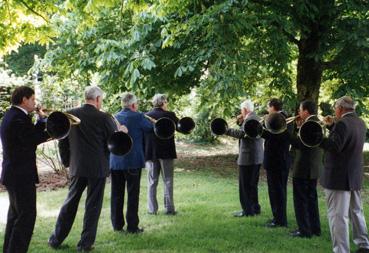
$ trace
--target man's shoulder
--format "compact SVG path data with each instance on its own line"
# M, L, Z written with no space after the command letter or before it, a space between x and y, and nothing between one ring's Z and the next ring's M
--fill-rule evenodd
M123 110L119 112L115 115L118 117L123 117L127 118L136 119L143 117L144 114L141 112L137 112L129 110Z
M3 123L5 121L9 121L21 119L27 119L28 116L23 112L19 109L15 107L11 107L4 115L3 119Z

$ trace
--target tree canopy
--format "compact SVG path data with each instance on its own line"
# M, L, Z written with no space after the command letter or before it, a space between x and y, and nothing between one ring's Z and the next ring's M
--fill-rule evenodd
M14 34L20 31L39 30L44 35L37 38L36 32L28 36L41 42L51 41L43 62L43 71L50 73L60 79L72 79L87 84L97 74L102 85L112 94L125 90L133 90L141 96L148 97L157 92L164 92L178 96L189 93L194 87L201 98L199 103L208 110L229 114L233 111L229 106L239 102L239 98L247 96L254 97L257 102L262 102L265 97L280 96L293 108L296 102L306 99L317 101L321 96L325 100L348 93L366 103L369 92L369 2L364 0L347 1L343 0L288 0L284 1L262 0L168 0L134 1L70 0L63 2L43 1L48 3L44 9L34 1L8 1L2 5L0 19L10 21L5 7L15 5L14 13L27 13L46 21L42 27L31 28L20 25L17 29L3 28L9 38L1 46L2 51L21 41ZM39 15L30 10L24 3L33 8ZM24 34L23 42L31 41Z

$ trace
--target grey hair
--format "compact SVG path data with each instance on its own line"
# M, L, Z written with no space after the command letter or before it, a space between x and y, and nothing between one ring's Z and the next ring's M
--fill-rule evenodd
M253 102L249 99L248 99L244 101L240 104L240 109L243 109L244 108L251 112L254 111L254 106Z
M354 110L355 108L355 104L353 100L350 96L345 96L338 98L335 104L336 107L338 107L338 106L348 110Z
M97 86L87 86L85 89L85 99L88 100L93 100L100 96L101 97L102 97L104 93L103 93L102 89Z
M164 102L167 101L167 96L164 94L155 94L152 99L152 103L154 107L159 107L163 106Z
M121 102L123 107L129 107L133 104L137 103L137 98L133 93L129 92L124 92L121 96Z

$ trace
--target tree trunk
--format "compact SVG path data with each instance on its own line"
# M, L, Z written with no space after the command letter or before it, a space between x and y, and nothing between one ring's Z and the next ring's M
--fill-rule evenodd
M317 31L312 30L309 37L300 40L299 45L299 54L297 68L297 91L298 101L300 102L304 100L312 100L318 104L319 93L321 84L322 74L322 63L320 57L313 57L318 54L320 39L317 34Z

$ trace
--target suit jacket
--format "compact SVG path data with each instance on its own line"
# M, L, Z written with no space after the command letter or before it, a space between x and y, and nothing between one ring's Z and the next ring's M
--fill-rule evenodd
M297 127L294 134L291 137L291 142L292 148L294 152L293 167L293 177L301 179L317 179L323 166L323 150L319 147L310 148L305 146L297 136ZM314 115L308 118L307 121L319 121L318 117Z
M27 115L17 107L11 107L5 114L1 124L1 138L3 150L3 157L1 179L1 183L5 185L10 185L23 180L31 181L35 183L39 182L36 164L36 151L37 145L47 140L49 136L45 130L45 123L40 121L39 121L34 125L30 116Z
M71 176L94 178L101 178L109 176L109 153L107 145L107 141L112 134L117 129L111 115L98 110L97 108L89 104L85 104L80 107L70 110L69 113L79 118L81 121L80 125L72 126L68 137L60 141L59 142L59 150L64 165L68 167Z
M167 139L160 139L151 131L145 133L145 161L151 160L162 159L173 159L177 158L175 143L174 137ZM145 114L155 119L159 119L165 117L166 117L174 121L177 126L178 120L174 112L166 111L161 108L155 108Z
M331 129L328 138L323 140L321 146L326 151L325 155L324 168L321 179L321 184L324 188L334 190L342 190L346 191L353 190L360 190L362 186L363 174L363 146L365 141L366 127L364 121L357 116L356 113L349 113L339 119Z
M262 164L264 155L263 144L263 139L259 138L255 139L247 137L243 130L228 128L225 134L239 139L239 155L237 160L237 164L241 166L255 165ZM243 129L244 125L247 120L254 119L260 121L260 118L253 112L246 117L241 126L241 129Z
M264 145L264 158L263 165L266 170L288 170L291 164L291 160L289 152L290 142L290 136L292 129L288 129L282 133L278 134L273 134L268 131L263 131L262 136L265 140ZM282 111L281 113L286 117L286 116Z
M133 143L132 147L129 153L123 156L119 156L112 154L110 156L110 168L113 170L120 170L137 169L145 167L144 148L144 133L153 131L153 125L149 120L145 118L143 113L139 112L134 112L127 108L126 108L121 111L115 116L119 123L124 124L128 129L128 133L132 139Z

